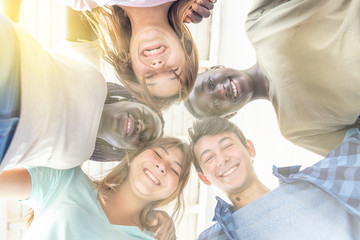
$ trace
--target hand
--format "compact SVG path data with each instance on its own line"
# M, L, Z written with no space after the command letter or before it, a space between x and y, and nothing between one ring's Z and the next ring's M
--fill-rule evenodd
M155 238L161 240L174 240L176 239L176 235L175 226L170 216L164 211L157 210L153 210L147 215L146 220L150 231L154 232L156 234Z
M204 18L206 18L210 16L210 10L212 10L214 6L214 3L216 3L216 0L195 0L195 1L192 5L184 21L187 23L193 22L194 23L199 23Z

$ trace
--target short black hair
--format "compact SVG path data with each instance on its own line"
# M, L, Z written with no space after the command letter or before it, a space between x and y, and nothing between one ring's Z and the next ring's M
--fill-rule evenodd
M204 136L208 136L208 135L212 136L220 134L226 132L231 132L235 134L239 139L244 146L246 146L246 139L242 131L234 124L228 120L224 118L220 117L208 117L197 121L193 123L193 127L188 130L190 141L190 148L193 154L193 163L195 167L198 172L202 172L201 168L197 159L194 152L194 148L197 142Z

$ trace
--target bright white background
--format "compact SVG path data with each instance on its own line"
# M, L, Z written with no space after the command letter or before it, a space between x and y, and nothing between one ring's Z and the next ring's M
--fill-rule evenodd
M200 57L200 71L204 71L211 66L219 64L238 69L244 69L253 65L257 59L244 31L244 24L247 11L252 1L226 0L218 0L211 18L205 20L200 24L191 24L190 28L198 46ZM282 166L300 164L307 166L322 158L296 146L285 140L279 132L275 115L271 103L263 100L258 100L249 104L238 112L231 120L241 128L248 139L253 140L257 153L254 164L258 176L271 190L277 186L277 181L271 174L272 165ZM20 23L34 35L45 47L53 47L63 38L65 31L64 7L55 0L23 0ZM221 193L200 184L194 171L185 194L187 206L182 222L177 226L178 239L194 239L196 235L210 225L213 216L214 202L214 195ZM14 240L21 239L23 232L23 212L28 208L16 202L0 202L0 239ZM185 109L182 104L174 106L165 113L165 135L175 136L187 139L187 130L191 125L194 119ZM111 166L90 163L86 163L83 168L91 175L97 175ZM111 76L110 72L105 75ZM109 81L114 80L109 77Z

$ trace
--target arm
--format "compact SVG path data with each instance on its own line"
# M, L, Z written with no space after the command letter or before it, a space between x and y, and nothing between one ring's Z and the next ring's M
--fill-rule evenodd
M31 196L32 186L31 177L28 171L24 168L17 168L19 169L14 169L3 171L0 175L0 199L13 199L20 200L27 199Z

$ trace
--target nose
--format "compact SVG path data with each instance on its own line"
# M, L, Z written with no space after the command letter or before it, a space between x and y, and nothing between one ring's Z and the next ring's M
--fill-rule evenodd
M145 124L142 120L138 120L136 124L136 132L139 133L145 130L146 129L146 125Z
M166 175L167 173L167 169L166 165L162 162L159 162L155 164L156 167L162 175Z
M163 67L165 65L165 61L162 59L155 59L150 62L150 66L155 69L159 69Z
M226 165L229 160L229 158L225 156L223 156L217 159L217 165L215 166L220 167L221 167L225 165Z
M226 88L224 84L220 84L220 83L216 85L214 90L213 92L213 96L214 94L217 98L221 99L225 99L226 97Z

